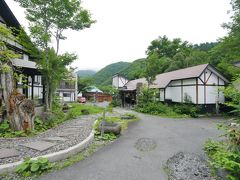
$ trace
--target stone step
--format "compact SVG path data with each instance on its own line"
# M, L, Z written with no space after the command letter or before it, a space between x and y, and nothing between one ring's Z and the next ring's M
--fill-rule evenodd
M0 159L4 158L8 158L18 156L20 155L18 150L17 150L13 148L1 148L0 151Z
M58 141L67 141L67 139L65 138L60 137L56 136L52 137L48 137L43 139L44 141L48 141L52 142L53 140L53 142Z
M25 147L39 151L41 151L41 152L46 150L56 145L58 143L54 143L45 141L34 141L36 142L31 142L23 144L20 145L24 147Z

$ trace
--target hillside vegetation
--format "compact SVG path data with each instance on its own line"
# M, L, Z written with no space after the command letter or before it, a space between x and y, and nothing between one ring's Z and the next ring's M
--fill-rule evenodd
M129 79L136 79L144 76L144 70L146 67L146 65L145 60L147 59L138 59L134 61L133 61L128 67L119 72L119 74L123 75Z
M109 65L105 67L99 71L93 76L95 84L98 85L111 85L112 81L112 76L115 74L120 72L126 68L131 64L127 62L116 62L118 63L114 63Z
M100 86L104 86L111 85L112 81L112 76L117 73L125 76L130 80L140 78L146 76L147 62L151 59L156 62L154 66L157 74L171 71L204 63L208 63L217 64L211 59L210 52L219 44L214 42L210 43L204 43L192 45L187 42L181 40L176 38L176 39L171 40L164 36L157 39L153 40L148 48L147 52L148 58L143 58L135 60L131 63L127 62L120 62L111 64L105 67L96 73L93 77L93 81L96 85Z
M95 73L96 75L96 71L92 70L78 70L77 72L78 76L83 77L89 77L94 75Z

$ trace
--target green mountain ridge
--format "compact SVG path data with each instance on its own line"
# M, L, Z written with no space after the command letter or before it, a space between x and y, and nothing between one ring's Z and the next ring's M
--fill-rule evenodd
M183 68L201 64L208 63L210 62L209 55L208 56L209 51L215 47L218 43L214 42L197 44L190 46L191 45L185 47L192 53L188 54L183 50L182 54L178 52L177 49L171 48L175 44L169 40L168 41L167 37L161 39L155 40L158 44L162 41L167 41L170 45L163 48L153 46L156 50L161 51L157 48L159 48L165 53L173 52L172 57L167 54L160 56L157 63L159 67L158 71L161 73L167 72ZM130 80L136 79L144 77L146 66L146 58L142 58L136 60L132 62L125 62L121 61L116 63L110 64L103 68L99 71L93 76L92 75L93 80L93 84L97 86L107 86L112 84L112 76L117 73L124 76ZM181 47L179 41L179 47Z
M143 59L138 59L134 61L127 67L121 71L120 70L119 74L123 75L130 80L135 79L137 79L144 76L144 72L146 65L145 60L147 59L141 58Z
M92 70L78 70L76 73L79 75L77 76L83 77L87 77L92 76L96 74L96 71Z
M95 84L98 85L104 86L107 85L111 85L112 83L112 77L113 75L123 71L125 69L130 66L131 63L127 62L121 62L123 61L119 62L108 65L99 71L93 76Z
M145 63L145 59L143 57L142 59L138 59L132 62L119 62L108 65L96 73L93 77L94 81L97 86L104 86L111 85L112 83L112 76L118 73L119 74L123 75L129 79L136 79L144 76Z

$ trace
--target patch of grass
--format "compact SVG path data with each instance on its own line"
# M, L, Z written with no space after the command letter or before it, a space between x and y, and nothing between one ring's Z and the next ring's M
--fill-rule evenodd
M104 110L104 108L92 105L82 104L76 103L72 103L69 105L73 106L69 109L69 111L66 116L66 120L75 118L81 115L82 115L82 110L86 110L90 113L88 114L95 114L102 113Z

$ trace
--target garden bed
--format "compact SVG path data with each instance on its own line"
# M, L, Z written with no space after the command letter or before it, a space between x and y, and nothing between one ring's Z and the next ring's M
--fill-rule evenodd
M79 143L89 136L92 130L93 123L100 115L91 115L87 116L82 116L76 119L69 121L63 123L57 127L46 131L40 134L33 137L8 138L0 138L0 149L4 148L5 149L14 149L20 152L18 156L9 157L0 159L0 165L8 163L16 162L28 157L35 157L39 156L44 155L66 149ZM35 142L49 142L52 146L42 151L27 147L24 145L28 145ZM43 143L42 148L45 149L44 145Z

